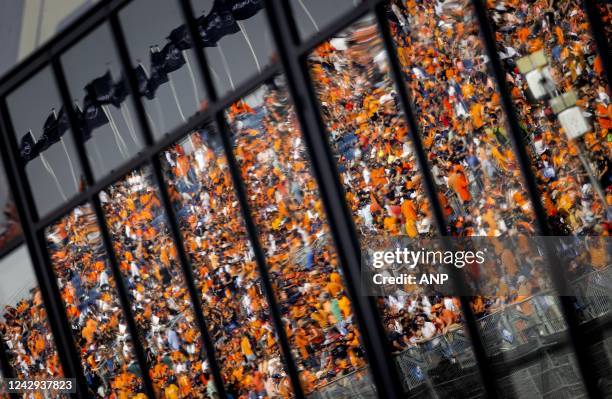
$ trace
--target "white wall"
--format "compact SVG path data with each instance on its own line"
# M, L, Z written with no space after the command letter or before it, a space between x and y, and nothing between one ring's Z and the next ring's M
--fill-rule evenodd
M0 308L4 308L5 305L15 305L19 300L29 296L29 290L37 285L36 280L26 245L23 245L0 261Z

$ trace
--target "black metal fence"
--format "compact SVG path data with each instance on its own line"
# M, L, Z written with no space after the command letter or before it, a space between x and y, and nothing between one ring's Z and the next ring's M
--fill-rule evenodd
M190 260L184 249L180 228L165 181L159 154L207 122L216 123L221 133L222 143L255 257L286 369L296 398L305 397L290 341L287 336L255 222L252 218L246 189L233 153L230 133L225 117L227 108L278 73L285 74L314 171L358 324L376 394L382 398L404 398L405 377L395 366L378 309L373 298L359 295L360 277L360 245L329 144L305 59L315 47L346 27L368 14L375 15L390 62L392 74L408 124L438 231L445 235L448 230L427 160L427 155L418 133L421 129L412 109L409 93L403 82L401 69L389 29L383 0L366 0L306 41L301 40L288 1L264 0L266 13L279 57L258 75L241 84L228 94L218 96L204 51L197 50L198 72L204 81L209 100L206 109L197 113L160 140L155 140L141 97L133 95L133 105L146 145L137 155L103 178L95 180L84 143L78 136L79 120L74 110L65 72L59 59L65 50L101 24L109 22L130 92L139 93L139 85L118 13L130 0L112 0L101 2L15 68L0 81L1 154L23 227L24 239L30 252L51 328L65 374L78 380L78 397L87 397L88 390L57 282L54 276L45 238L45 229L79 205L93 204L130 332L134 340L134 346L147 396L156 397L146 357L137 329L127 290L123 282L119 262L113 251L113 241L99 197L100 192L135 169L147 165L151 167L174 241L210 366L220 397L226 397L220 365L224 360L216 358L215 346L202 313L201 300L194 278ZM85 185L80 192L47 215L39 215L19 152L18 137L11 122L6 96L40 70L48 66L52 68L68 116ZM504 109L508 118L513 145L536 215L540 234L550 234L536 181L525 149L522 143L520 126L505 79L505 73L497 51L494 37L483 1L473 0L473 4ZM594 378L593 362L571 300L567 297L559 297L559 309L568 327L569 336L586 389L591 398L603 397ZM488 397L496 397L498 389L484 334L473 312L468 298L461 299L466 331L474 351L475 363ZM610 65L601 21L593 4L585 0L586 7L605 67ZM180 5L190 38L199 50L203 47L190 0L177 0ZM369 378L350 385L356 396L370 397L374 391L356 389L360 383L370 386ZM4 350L0 358L5 378L13 375ZM338 397L326 386L315 397ZM564 277L556 271L555 284L563 292ZM454 278L461 281L464 277L460 272Z

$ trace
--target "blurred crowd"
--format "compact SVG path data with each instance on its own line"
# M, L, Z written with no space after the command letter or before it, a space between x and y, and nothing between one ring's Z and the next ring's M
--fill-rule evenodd
M6 305L3 310L0 319L0 335L3 339L2 343L13 366L15 378L27 379L51 377L62 377L63 373L47 320L47 313L44 307L39 288L33 288L27 297L19 301L14 306Z
M488 70L487 59L470 3L465 1L396 1L389 4L387 13L412 104L450 234L454 236L491 236L522 241L522 246L529 245L527 237L536 234L534 216L510 142L495 83ZM377 234L404 235L415 238L434 235L431 218L409 141L410 135L403 121L398 99L374 20L361 21L317 48L309 58L312 75L349 203L364 241ZM516 45L516 50L506 47L502 56L507 67L511 67L510 81L522 83L512 89L523 117L532 117L523 124L547 210L555 234L608 235L608 228L604 205L582 169L578 184L575 172L580 169L576 146L571 144L557 125L555 136L541 134L541 127L558 123L543 106L527 102L526 86L513 63L527 47ZM610 201L608 124L610 111L605 82L596 56L587 59L594 49L584 23L584 14L574 1L547 7L547 19L538 18L538 2L514 6L498 3L489 13L495 21L497 13L524 20L523 33L537 43L527 51L536 51L546 42L563 40L563 33L572 41L565 50L565 63L560 66L564 89L576 84L581 98L592 96L596 105L578 101L595 119L593 132L584 136L589 161ZM462 318L455 299L438 295L415 295L398 295L380 299L390 338L398 351L410 343L435 336L457 326ZM483 316L504 305L519 301L550 287L543 273L541 258L524 259L503 246L495 247L496 259L469 273L487 286L489 295L473 297L472 306L477 316ZM583 274L599 263L601 248L590 248L578 263ZM510 26L498 30L497 37L500 41L521 29L517 20L508 19ZM569 163L568 147L574 156ZM562 30L554 27L553 23L562 24Z
M133 314L147 354L152 382L160 397L172 398L185 397L216 397L216 391L203 350L200 332L196 324L194 311L179 263L176 248L170 236L169 227L148 168L134 172L101 194L101 199L120 268L128 290Z
M523 249L530 246L528 237L537 234L534 215L510 141L500 100L469 0L423 1L390 1L387 12L401 67L450 236L460 237L485 236L509 239ZM284 78L277 76L229 108L227 118L235 155L288 336L306 393L367 366L359 334L329 233L326 218ZM608 235L612 187L610 169L610 120L612 112L608 86L581 6L577 0L488 1L488 5L511 91L552 230L557 235ZM218 132L209 124L160 154L174 212L177 216L226 390L234 398L292 397L292 393L255 260ZM378 235L430 238L437 234L407 126L375 21L367 17L316 48L307 60L351 212L363 243ZM166 218L149 169L135 171L99 195L155 389L160 398L217 398L217 391L208 366L193 308ZM92 397L144 398L142 378L94 212L90 206L81 206L46 230L48 249ZM390 344L398 352L462 326L462 315L457 297L414 291L378 298ZM513 252L502 244L494 246L495 255L482 266L466 268L473 281L486 285L488 294L472 297L472 308L478 318L549 288L541 258ZM4 310L0 331L19 377L61 375L38 289L31 296ZM559 90L578 92L578 105L594 128L575 143L568 140L548 104L532 100L515 61L543 48ZM594 245L575 255L572 272L576 276L607 266L605 247ZM601 198L578 155L581 150L605 196Z
M555 2L539 0L526 3L515 1L501 1L490 7L489 11L497 31L496 38L508 72L507 80L528 141L532 149L533 168L536 172L543 202L555 235L609 235L612 200L612 164L610 158L612 147L611 133L612 121L612 107L609 88L600 58L597 53L588 22L580 1L567 0ZM577 104L592 125L592 130L574 142L568 140L552 110L545 102L529 101L527 84L516 65L517 59L544 49L557 88L560 92L575 91L578 97ZM579 157L581 152L585 157L596 181L604 192L605 202L598 195Z
M283 367L274 329L268 311L268 304L264 297L254 257L246 234L225 156L222 152L219 136L213 126L207 126L167 151L163 157L164 170L167 174L172 201L180 222L186 249L191 259L197 284L201 290L203 309L210 335L214 342L217 357L221 360L221 370L227 392L236 398L245 397L251 392L262 397L291 397L291 386Z
M330 243L316 184L310 172L296 117L292 110L284 80L278 76L248 98L233 105L227 115L234 134L236 157L241 167L285 324L285 330L293 347L304 389L308 392L366 365L352 311ZM284 368L254 259L241 218L230 175L217 132L208 126L162 154L162 163L170 184L170 193L194 271L209 331L213 339L228 393L237 398L292 396L292 389ZM149 171L145 169L133 173L101 193L100 197L141 339L144 345L153 383L161 398L216 397L216 391L204 358L187 291L183 284L176 253ZM49 249L64 302L92 394L104 397L130 398L143 390L139 368L133 356L132 340L126 325L93 210L88 205L78 208L46 231Z
M169 242L166 224L155 193L148 179L148 170L134 172L101 194L111 234L125 285L127 289L140 339L144 346L152 380L158 396L168 398L214 396L216 390L207 367L187 291L182 285L182 275L178 269L174 247ZM73 328L75 342L81 350L81 358L87 382L93 395L121 398L144 397L140 369L134 357L132 342L117 295L116 285L109 268L95 216L90 206L79 207L47 232L49 247L68 316Z
M78 208L49 228L46 235L50 254L68 319L71 325L75 343L79 349L83 368L92 394L104 397L129 397L125 395L142 391L142 382L139 376L140 372L133 355L130 337L116 292L115 282L108 268L105 251L93 211L89 205Z
M327 382L361 367L365 364L356 329L352 321L352 311L335 263L335 257L327 241L327 234L314 180L310 174L296 118L291 108L285 83L280 77L260 88L245 100L235 103L227 114L234 137L236 156L241 168L263 247L285 324L285 331L293 347L304 388L308 392ZM240 215L240 211L219 136L212 126L208 126L165 153L165 164L170 178L172 195L185 237L185 244L195 266L196 275L203 294L204 312L217 348L217 355L224 359L222 371L229 393L238 397L288 397L292 395L290 384L284 369L253 256Z
M250 205L262 247L266 255L270 276L274 284L281 312L285 321L285 329L294 351L304 389L309 392L326 383L365 366L364 353L359 341L359 335L334 251L331 244L326 219L317 186L312 174L296 115L293 109L284 77L279 76L257 90L237 107L231 109L228 117L233 137L236 157L244 180Z

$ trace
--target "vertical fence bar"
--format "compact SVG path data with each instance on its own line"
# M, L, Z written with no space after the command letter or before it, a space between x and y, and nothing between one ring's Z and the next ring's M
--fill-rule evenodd
M403 396L401 378L391 359L393 358L386 340L386 336L377 307L375 298L363 295L361 291L361 265L359 241L351 214L346 204L344 192L338 176L337 169L331 150L322 133L326 130L320 116L315 92L310 82L308 66L297 48L299 39L295 37L296 31L291 26L291 13L288 2L265 1L269 22L286 76L294 107L299 120L321 196L344 276L348 294L351 300L372 374L379 396L386 398L399 398Z
M16 144L16 135L10 119L10 115L4 99L0 99L0 155L3 161L8 183L18 210L24 236L29 251L41 294L47 314L47 322L51 329L55 341L55 345L66 377L76 377L77 396L81 398L86 398L87 388L80 362L76 355L78 351L72 338L71 327L66 316L60 292L56 281L50 272L52 266L46 250L46 246L43 234L39 234L34 230L33 208L34 204L27 200L26 192L29 188L29 184L25 169L15 155L20 153Z
M176 214L168 193L168 188L164 178L163 170L158 154L153 154L150 160L154 173L154 181L157 185L163 207L173 240L179 255L179 261L189 293L197 323L199 329L216 387L221 398L226 398L226 393L220 367L216 355L215 346L208 330L206 321L203 314L203 309L200 296L196 285L191 262L185 251L185 247ZM134 73L124 33L118 18L117 13L113 13L110 18L113 37L118 50L125 76L127 77L139 124L147 146L151 146L156 142L148 122L144 106L138 93L138 85L137 78ZM186 131L187 136L192 132Z
M92 203L96 215L111 269L115 280L120 301L132 339L134 349L141 372L145 393L151 398L155 398L155 390L150 375L146 352L143 343L144 334L140 335L138 330L131 307L129 291L125 285L125 281L119 266L119 262L114 251L113 240L108 227L105 214L98 196L94 194L90 200Z
M426 190L438 232L444 238L446 247L451 248L451 244L447 237L449 233L447 223L439 200L437 187L432 175L426 152L421 141L421 131L413 108L411 99L404 81L404 75L398 59L383 3L373 6L378 22L390 63L392 75L402 108L409 126L411 140L419 163L419 168L424 180ZM494 368L491 361L486 352L476 317L472 310L469 297L460 294L461 309L468 330L482 383L488 396L492 398L497 396ZM455 285L459 293L468 292L464 274L461 270L450 266L450 271Z
M299 376L299 371L293 356L291 345L288 338L283 318L269 272L265 255L260 243L258 231L252 216L251 206L248 201L247 190L240 174L240 167L233 153L232 144L232 133L227 125L223 111L219 111L216 118L226 155L237 197L241 205L241 209L250 242L255 256L262 285L269 307L270 314L274 325L285 363L286 369L291 381L295 397L300 399L305 397Z
M146 353L142 343L142 338L138 330L131 307L130 296L120 269L118 261L114 252L113 241L107 226L105 216L98 195L93 192L90 199L97 217L99 227L113 276L116 282L117 291L128 329L132 338L134 350L139 367L142 373L143 386L147 395L151 398L155 397L153 385L150 376ZM54 73L63 103L68 116L72 135L81 168L87 185L92 185L95 180L83 140L80 136L81 132L79 122L73 106L69 89L64 71L59 59L55 58L52 62Z
M155 398L155 390L150 375L146 352L142 342L144 334L140 335L138 330L131 307L130 299L130 295L125 284L124 278L120 269L118 260L114 251L113 240L107 224L106 217L99 198L97 195L92 195L91 201L96 215L111 269L116 283L121 306L125 315L127 325L131 335L134 349L141 372L144 388L147 395L151 398Z
M9 358L3 335L0 334L0 370L2 371L5 378L15 378L15 374L9 360Z
M0 370L2 374L5 379L10 378L16 378L12 367L10 363L5 344L4 338L0 333ZM12 399L18 399L19 396L15 393L11 393L6 395ZM2 389L1 385L0 389Z
M226 122L224 114L225 110L220 109L215 116L215 120L218 127L230 173L249 239L255 258L264 294L269 305L269 310L283 358L286 371L290 379L295 397L299 399L305 398L299 375L299 371L293 356L291 345L288 338L282 314L280 310L272 282L269 274L265 255L260 243L257 228L252 218L252 214L247 195L247 190L240 174L240 167L234 155L232 145L232 134ZM214 102L219 99L210 72L194 15L190 0L180 0L183 16L196 51L201 76L205 84L209 99Z
M610 59L610 49L603 23L602 16L596 4L603 1L601 0L581 0L582 5L586 13L592 35L596 43L598 54L600 56L607 80L608 90L612 84L612 67ZM608 2L610 0L602 0L604 1Z
M290 25L288 5L272 0L266 0L269 19L286 75L327 213L332 233L346 278L349 295L353 303L373 375L381 397L400 397L402 393L397 372L389 360L391 356L377 309L373 299L359 296L360 272L360 253L358 237L348 209L331 150L322 133L326 129L320 117L315 93L311 85L304 55L297 51L296 29ZM44 228L37 230L33 227L38 214L26 173L19 160L14 131L3 98L0 105L0 151L22 223L26 243L29 250L58 352L66 374L77 377L79 397L86 397L87 390L80 361L46 247ZM221 135L230 170L262 279L262 283L290 378L298 398L304 397L291 349L259 239L238 164L233 154L231 133L221 109L215 116ZM505 74L497 53L494 36L482 0L472 0L509 124L511 137L542 235L550 234L529 157L523 145L519 123L505 80ZM437 227L442 235L447 235L446 221L439 203L435 183L428 167L427 156L420 139L418 125L403 78L401 67L393 50L394 45L380 0L369 0L371 10L376 12L399 96L409 124L411 136ZM179 257L213 374L222 398L225 393L213 343L208 332L189 259L184 250L180 226L170 200L159 159L155 153L150 159L174 242L179 252ZM132 314L129 298L114 250L112 240L98 195L93 193L89 199L93 203L119 293L119 297L134 344L137 359L143 373L143 380L147 394L154 398L153 384L149 376L145 352ZM600 396L585 335L580 331L570 298L561 295L560 300L568 331L588 393L593 399ZM134 99L137 115L148 146L152 146L154 142L141 100L136 95L137 85L122 29L114 10L110 25ZM52 64L69 119L80 163L87 183L91 185L94 180L84 144L78 136L80 132L63 70L58 60L54 59ZM486 355L475 319L467 297L461 297L462 307L486 391L492 397L495 393L495 377L490 360ZM583 0L606 75L610 84L610 65L608 47L598 11L593 1ZM211 101L218 100L204 51L196 50L200 71ZM196 49L200 49L201 42L189 0L179 0ZM12 375L9 361L2 342L0 362L8 377ZM558 289L567 288L562 273L551 273ZM553 252L550 248L547 253L551 264L559 264ZM463 281L463 275L458 272L457 281Z
M494 33L489 20L485 3L481 0L472 0L479 25L481 34L500 95L502 106L506 116L511 139L520 168L536 217L537 226L541 234L545 236L551 235L545 210L540 200L541 198L536 178L532 170L531 160L526 148L522 134L517 113L507 86L506 75L497 51ZM559 294L559 299L563 315L568 328L568 334L570 342L574 350L584 383L585 388L591 398L601 398L602 394L598 388L598 382L593 368L596 363L590 353L588 345L588 339L579 327L579 323L572 300L563 294L568 292L565 263L556 254L552 247L546 243L545 254L550 267L550 274L556 290ZM557 266L556 270L552 269L553 264Z

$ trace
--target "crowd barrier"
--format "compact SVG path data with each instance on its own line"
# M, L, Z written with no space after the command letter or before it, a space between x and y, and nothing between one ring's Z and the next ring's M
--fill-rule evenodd
M612 307L612 267L609 266L603 270L591 273L576 280L573 285L580 308L585 321L593 320L603 316L609 313Z
M320 387L308 396L311 399L373 399L377 398L376 391L367 367L365 367L338 378Z
M500 392L501 399L509 398L516 399L530 399L534 397L553 397L557 399L574 399L587 397L575 359L570 353L561 353L556 356L540 356L537 362L527 367L522 367L512 372L507 376L499 380Z
M538 344L538 339L563 332L566 328L558 299L551 290L537 294L522 301L510 304L478 320L487 353L492 356L501 351L510 350L527 343ZM574 294L576 311L583 324L609 314L612 309L612 266L586 274L570 283L570 291Z
M530 297L522 301L506 305L500 309L479 319L480 332L488 355L493 356L516 349L522 346L531 346L535 349L542 345L546 339L552 339L566 329L558 299L549 290ZM452 380L442 378L437 381L436 374L451 370L455 379L462 379L473 374L476 363L469 338L465 334L463 328L459 327L439 336L406 349L394 357L401 376L404 390L409 392L428 385L431 391L438 391L442 385L452 383ZM573 281L570 286L576 297L576 309L584 323L609 315L612 310L612 266L604 269L592 272ZM351 398L363 399L375 397L375 390L366 367L337 379L319 388L308 397L314 399ZM519 370L511 375L523 375L525 370Z

